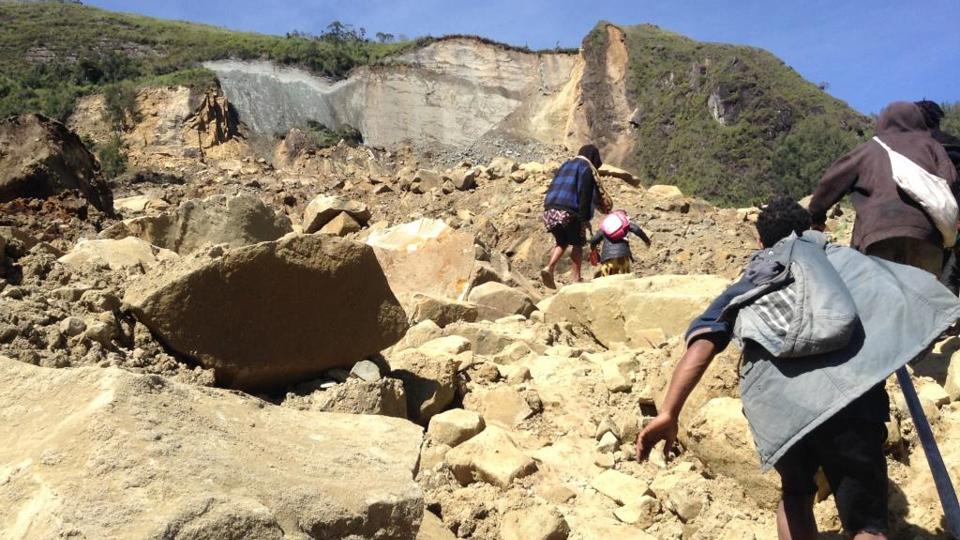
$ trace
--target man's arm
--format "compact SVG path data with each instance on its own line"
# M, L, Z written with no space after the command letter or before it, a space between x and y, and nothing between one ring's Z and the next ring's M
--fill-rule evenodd
M705 312L692 322L686 334L687 350L675 368L671 380L668 391L659 413L638 435L637 444L638 458L642 460L647 458L653 446L663 439L667 442L664 451L669 453L676 440L680 413L687 399L701 378L715 356L726 348L731 338L732 322L723 317L724 311L733 299L749 291L754 285L746 276L729 287L709 305Z
M827 212L847 194L852 190L858 178L859 161L862 153L865 149L861 146L834 162L823 175L810 201L809 209L814 227L821 229L826 220Z
M578 218L582 224L589 224L594 194L596 187L592 172L589 166L585 164L580 164L580 171L578 177L578 197L579 201Z
M666 440L665 452L669 452L674 445L677 437L679 416L685 402L700 380L718 351L717 345L710 339L694 339L674 370L667 393L660 412L638 435L637 446L638 460L646 460L652 448L661 440Z

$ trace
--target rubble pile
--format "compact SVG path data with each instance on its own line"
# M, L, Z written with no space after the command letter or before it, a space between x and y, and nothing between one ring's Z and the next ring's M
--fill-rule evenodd
M147 126L161 143L140 144L135 162L160 164L112 181L116 215L100 211L82 190L12 200L0 206L0 381L7 390L0 399L0 528L17 537L499 539L773 539L778 478L762 474L738 396L738 352L732 347L716 359L680 417L680 454L639 463L634 455L636 434L658 409L672 368L682 354L685 325L733 280L755 245L755 209L719 209L613 167L602 170L610 194L654 240L650 249L634 241L634 273L546 290L535 279L553 242L540 223L542 196L562 157L520 164L506 158L442 167L408 151L392 153L344 144L303 153L273 165L230 136L218 149L216 136L205 140L204 158L181 153L167 165L157 156L182 140L183 122L169 119ZM888 448L894 538L946 538L921 449L902 399L893 399ZM950 337L910 369L954 475L960 474L955 442L960 436L960 340ZM815 506L820 528L833 534L841 528L829 496ZM850 230L848 214L830 222L839 236Z

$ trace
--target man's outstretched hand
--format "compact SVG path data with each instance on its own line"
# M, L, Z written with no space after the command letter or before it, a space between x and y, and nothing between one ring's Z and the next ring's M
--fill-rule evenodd
M656 444L661 441L666 441L664 448L665 458L673 448L677 438L678 430L677 420L673 417L667 414L661 413L652 420L640 433L637 440L637 454L639 462L647 459L651 451Z

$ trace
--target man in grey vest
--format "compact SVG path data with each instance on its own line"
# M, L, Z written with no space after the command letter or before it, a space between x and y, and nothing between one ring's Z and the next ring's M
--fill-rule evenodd
M679 414L685 402L716 354L736 339L743 352L740 385L743 407L764 469L775 468L781 476L783 496L776 516L780 539L815 539L818 534L813 512L816 470L822 467L832 488L843 528L857 540L887 538L887 468L882 449L885 441L889 402L883 383L889 375L926 350L960 315L960 302L927 271L868 256L849 248L828 243L822 233L810 231L811 215L792 199L778 198L764 206L756 222L762 248L754 254L742 278L717 298L702 315L693 321L686 335L687 351L676 366L660 413L640 433L637 444L640 459L645 459L654 445L664 439L668 451L677 439Z

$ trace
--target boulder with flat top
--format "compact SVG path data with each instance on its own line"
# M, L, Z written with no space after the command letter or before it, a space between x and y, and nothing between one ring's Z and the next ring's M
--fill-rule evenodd
M394 296L372 250L363 244L325 235L297 235L227 251L219 257L193 256L157 268L129 286L124 300L133 314L170 348L215 372L219 385L251 391L273 389L318 377L323 371L336 367L350 368L353 364L396 343L407 330L406 315Z

